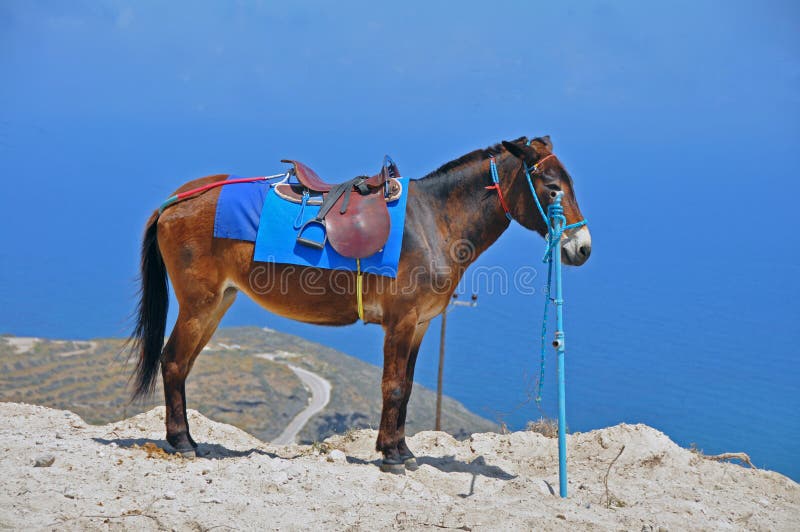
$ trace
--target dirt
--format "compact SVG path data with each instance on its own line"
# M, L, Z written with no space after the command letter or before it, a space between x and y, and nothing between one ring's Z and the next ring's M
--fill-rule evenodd
M478 530L523 529L550 530L797 530L800 526L800 485L777 473L713 461L673 443L665 434L644 425L621 425L568 436L569 498L558 498L557 440L529 431L507 434L479 433L461 442L442 432L422 432L409 439L421 467L400 477L378 471L379 456L374 450L375 431L353 431L310 446L266 444L232 426L216 423L190 410L192 432L205 456L190 461L171 454L163 438L163 407L105 426L88 425L74 413L23 404L0 402L0 528L78 530L176 529L181 530L435 529ZM38 459L49 455L55 457L50 466L35 466Z

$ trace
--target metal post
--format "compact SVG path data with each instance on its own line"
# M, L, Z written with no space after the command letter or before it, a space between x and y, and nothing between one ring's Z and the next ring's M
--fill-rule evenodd
M443 373L445 350L445 343L446 323L449 306L442 312L439 353L439 360L437 386L436 413L435 422L435 431L441 431L441 411L443 387Z
M567 466L565 396L565 353L563 323L563 300L561 276L561 246L559 241L552 246L552 265L555 271L555 295L554 302L556 306L556 330L553 344L557 352L558 405L558 436L559 458L559 477L560 497L567 498ZM552 225L551 234L560 235L564 226L563 208L561 204L561 193L559 193L553 202L548 208L550 221Z
M443 374L445 351L446 322L448 312L456 306L477 307L478 294L472 294L470 302L457 301L458 294L453 294L453 298L443 312L442 316L440 338L439 361L437 385L437 394L435 424L435 430L441 430L441 412L443 389Z

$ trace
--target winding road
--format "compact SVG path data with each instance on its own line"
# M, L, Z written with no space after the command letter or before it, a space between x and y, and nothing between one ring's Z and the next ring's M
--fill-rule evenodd
M309 391L311 396L308 405L294 417L281 434L272 440L272 444L286 445L295 443L298 434L309 420L312 417L324 409L330 401L331 383L315 373L287 363L288 367L294 372ZM276 357L272 354L255 355L255 356L275 361Z

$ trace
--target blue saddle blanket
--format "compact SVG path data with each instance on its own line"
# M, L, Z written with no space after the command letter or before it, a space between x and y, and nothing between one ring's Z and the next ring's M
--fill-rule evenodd
M322 250L297 243L298 227L316 216L319 210L319 205L300 205L281 198L267 182L233 184L222 187L217 204L214 228L214 237L255 242L254 261L356 271L356 259L342 257L327 242ZM399 198L387 204L390 215L391 228L388 240L384 248L368 258L361 259L361 271L396 278L404 231L409 178L398 178L404 190ZM302 235L307 238L322 241L324 235L321 227L312 223Z

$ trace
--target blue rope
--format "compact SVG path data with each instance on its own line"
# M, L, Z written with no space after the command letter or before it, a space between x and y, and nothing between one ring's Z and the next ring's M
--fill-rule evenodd
M546 351L547 319L549 303L560 303L551 297L552 275L554 266L553 261L553 251L556 245L561 241L564 231L585 225L585 220L572 224L566 225L566 219L564 215L559 213L551 213L551 216L546 218L548 225L548 233L546 241L546 250L542 261L548 264L548 274L547 283L544 290L545 298L541 337L540 370L537 393L535 400L537 404L541 403L544 379ZM557 201L560 206L560 197L563 193L559 191L559 197Z
M544 383L546 343L547 327L548 308L550 301L550 289L552 281L552 261L548 261L548 277L544 292L544 307L541 334L541 345L540 368L540 372L538 381L537 394L535 398L535 401L537 405L541 404Z
M537 208L543 219L549 228L549 220L542 206L534 187L533 182L531 177L531 173L527 163L523 163L526 177L531 193L535 201ZM536 168L534 165L534 171Z
M566 219L560 206L560 199L564 192L558 192L557 204L558 208L550 217L546 214L534 187L532 173L538 171L537 164L530 168L527 163L523 162L526 179L538 210L547 227L546 248L542 261L548 264L548 277L544 292L545 296L541 335L540 372L535 400L536 404L541 404L544 381L547 339L546 341L548 309L550 303L560 303L551 297L551 291L553 272L553 249L560 243L564 232L581 227L588 223L585 219L567 226ZM493 157L490 161L490 173L493 184L499 188L499 176ZM510 213L506 211L507 219L512 220ZM526 144L530 146L530 139ZM555 210L548 207L550 211Z

